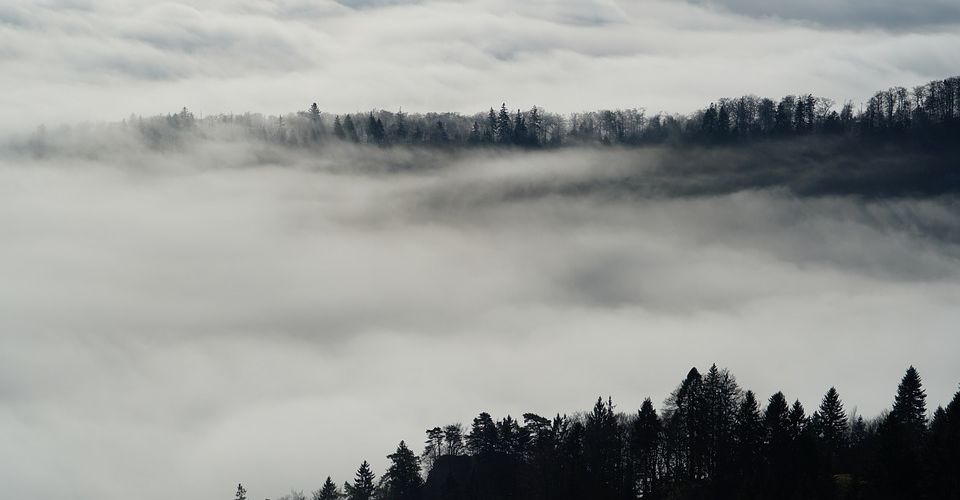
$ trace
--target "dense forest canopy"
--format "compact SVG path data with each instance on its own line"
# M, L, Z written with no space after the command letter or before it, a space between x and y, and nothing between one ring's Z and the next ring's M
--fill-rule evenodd
M571 415L540 416L531 412L497 419L483 411L467 426L457 423L427 428L422 455L418 457L403 440L389 456L389 467L378 479L366 460L360 466L353 481L346 481L341 489L329 476L311 499L387 500L602 499L854 499L960 499L960 390L947 405L929 411L919 371L909 366L897 388L892 406L874 419L847 410L837 389L830 386L816 408L808 411L798 399L792 402L781 391L765 398L741 387L731 372L713 365L704 374L693 367L657 411L648 397L640 408L622 412L610 398L598 398L591 410ZM284 500L304 500L308 496L293 490ZM245 500L246 492L241 483L235 500Z

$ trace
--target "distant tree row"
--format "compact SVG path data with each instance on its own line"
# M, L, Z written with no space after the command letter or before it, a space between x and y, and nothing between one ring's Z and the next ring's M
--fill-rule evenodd
M265 141L309 147L335 141L378 146L486 147L540 148L587 144L632 146L656 144L716 145L809 135L843 135L863 138L914 139L935 143L956 138L960 131L960 77L952 77L916 87L912 90L896 87L878 93L858 108L848 101L837 109L833 100L811 95L790 95L777 100L748 96L721 99L690 115L656 114L648 117L643 109L608 110L560 115L534 107L528 110L510 110L505 104L474 115L451 113L412 114L380 110L363 113L332 115L323 113L314 102L306 111L281 116L267 117L258 114L218 115L198 119L185 109L176 114L150 118L131 117L125 124L136 127L147 143L161 145L186 131L195 132L218 125L238 125L254 136Z
M918 371L910 366L898 386L892 408L871 421L846 410L837 390L831 386L812 415L797 400L791 404L782 392L775 393L762 404L754 392L742 389L729 371L713 366L704 374L693 368L657 411L648 397L636 412L619 413L610 398L599 398L591 411L583 414L547 417L525 412L521 421L508 416L498 420L482 411L466 431L459 423L427 429L424 451L419 458L401 440L383 477L378 480L365 460L352 481L339 488L330 478L312 494L312 500L498 500L503 499L560 500L571 499L621 500L630 499L960 499L960 391L945 408L939 406L928 420L926 397ZM286 500L306 500L302 493L292 492ZM246 491L239 485L235 500L245 500ZM420 465L428 472L424 481Z

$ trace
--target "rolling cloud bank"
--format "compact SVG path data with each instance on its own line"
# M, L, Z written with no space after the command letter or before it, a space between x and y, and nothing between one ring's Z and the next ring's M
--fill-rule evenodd
M90 498L219 497L242 477L253 499L317 486L327 474L346 479L362 457L382 471L382 457L400 437L417 443L426 424L469 419L481 408L496 414L574 410L609 392L623 408L637 408L646 395L660 402L691 365L722 364L737 373L742 385L764 395L779 389L813 407L826 388L838 382L849 406L871 416L889 405L897 379L909 362L921 369L931 402L947 401L957 387L960 213L949 154L905 148L862 148L813 137L738 147L571 148L542 151L387 149L339 144L320 150L287 147L223 133L158 151L121 127L85 133L48 132L53 153L38 157L9 146L0 153L0 277L0 425L5 431L0 477L9 494Z

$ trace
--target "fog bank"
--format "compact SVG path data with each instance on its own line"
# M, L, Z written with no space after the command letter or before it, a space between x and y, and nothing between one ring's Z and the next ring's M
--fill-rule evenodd
M241 480L255 499L317 488L328 474L342 483L365 458L382 474L384 458L400 439L419 444L424 428L456 420L467 422L482 409L497 415L576 410L609 393L622 411L634 411L647 395L660 403L691 366L726 365L747 388L765 397L779 389L812 409L829 386L836 384L848 407L870 416L887 407L905 366L919 367L932 406L948 400L959 382L960 338L956 334L960 296L960 205L950 190L876 189L878 176L930 161L907 153L862 158L851 171L834 160L759 149L679 152L660 149L442 153L419 150L338 147L322 151L285 149L218 138L158 152L119 137L38 159L5 150L0 163L0 424L7 431L0 471L7 495L84 498L211 498L228 495Z

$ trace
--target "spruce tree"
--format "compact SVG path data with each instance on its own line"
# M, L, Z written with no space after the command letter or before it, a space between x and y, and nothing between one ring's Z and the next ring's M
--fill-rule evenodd
M707 476L714 478L723 473L732 458L732 443L736 412L741 391L734 377L725 369L719 369L714 363L704 378L703 386L704 398L704 426L707 449Z
M525 118L520 110L518 109L515 116L513 131L513 142L518 145L524 146L528 146L528 132Z
M386 487L386 499L391 500L413 500L418 498L423 482L420 474L421 470L418 457L401 441L394 453L386 457L392 462L384 476L384 483Z
M235 495L235 500L246 500L247 498L247 490L243 487L241 483L238 483L237 489Z
M784 498L788 489L792 487L791 467L792 445L790 410L785 397L782 392L777 392L770 398L764 414L764 424L766 432L765 447L765 453L767 470L765 476L765 496L769 498Z
M318 490L313 492L312 496L313 500L338 500L341 496L336 485L328 475L322 487Z
M474 121L469 137L468 142L471 145L476 145L480 144L483 140L483 136L480 127L479 122Z
M630 436L630 450L634 465L634 483L636 492L645 497L652 494L656 486L657 472L657 461L661 427L661 422L653 407L651 400L646 397L633 424Z
M833 462L838 459L841 453L847 446L848 419L836 388L831 387L824 396L818 409L812 417L812 423L814 430Z
M957 392L946 408L938 408L931 423L927 446L925 451L926 459L926 468L928 472L927 488L927 498L948 499L960 499L960 441L960 392Z
M766 442L768 446L772 446L789 441L790 422L789 419L790 410L784 395L782 392L778 392L770 397L767 408L764 413L764 424L766 431Z
M538 108L535 106L531 109L530 116L530 120L529 128L531 132L530 141L530 145L535 146L542 145L545 141L545 134L542 114Z
M493 108L491 106L487 119L486 126L484 132L484 142L489 143L494 143L498 137L498 121L497 116Z
M765 430L758 402L753 392L747 390L740 402L735 419L734 436L735 447L734 462L739 482L738 490L742 496L750 497L759 487L758 477L760 473L761 461Z
M471 454L476 455L485 455L496 451L499 447L499 441L496 426L489 413L483 411L479 416L473 419L470 433L466 437L467 447Z
M347 492L347 496L349 500L372 500L376 489L375 484L375 476L372 471L368 462L364 460L358 469L356 474L354 483L352 485L348 483L345 485Z
M496 139L498 144L507 145L513 143L513 127L511 123L510 115L506 107L505 103L503 103L499 112L497 119L497 123L496 130L497 134Z
M922 434L926 427L927 418L926 413L926 397L919 374L914 367L910 366L899 384L893 408L890 417L911 432Z
M790 438L797 441L807 429L808 420L805 414L805 410L799 400L795 400L795 402L792 406L788 415L789 429Z
M688 373L685 379L671 394L665 402L666 409L664 414L665 438L668 463L677 477L695 479L703 477L705 471L707 444L705 425L705 409L703 389L703 378L694 366Z

